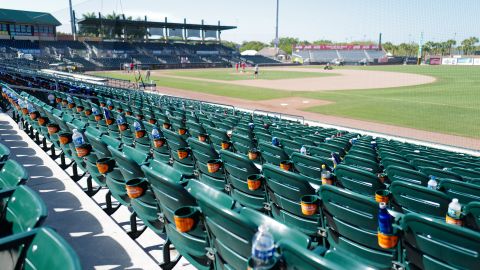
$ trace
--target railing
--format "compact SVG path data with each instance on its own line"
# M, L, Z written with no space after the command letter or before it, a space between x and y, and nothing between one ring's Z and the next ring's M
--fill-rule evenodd
M280 120L289 118L291 118L287 120L294 119L298 121L302 120L301 121L301 123L304 124L305 122L304 116L286 114L277 112L274 112L262 110L254 110L252 114L252 117L255 117L255 114L264 115L265 115L268 117L272 115L273 117L278 116L278 117Z

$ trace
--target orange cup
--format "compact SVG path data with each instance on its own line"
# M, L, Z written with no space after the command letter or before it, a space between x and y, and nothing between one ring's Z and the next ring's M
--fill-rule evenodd
M230 147L230 143L227 141L223 141L221 144L221 148L224 150L228 150Z
M311 195L303 195L301 199L301 210L303 215L310 216L314 215L318 212L318 208L319 200L317 196Z
M125 186L126 188L127 194L129 198L134 199L142 196L145 192L148 187L146 181L142 179L133 179L127 181Z
M287 160L283 161L281 161L280 166L280 168L284 170L289 171L292 169L292 162Z
M199 213L197 209L193 207L187 206L175 210L174 215L174 220L176 228L179 232L184 233L188 232L194 229L195 226L198 221L199 215Z
M387 249L391 249L395 247L397 245L398 241L398 236L394 235L389 235L378 232L377 235L378 241L378 245L382 248Z
M96 165L99 172L99 173L104 174L108 173L112 171L115 165L115 163L114 159L108 158L97 159Z
M207 163L207 168L209 173L214 173L218 172L220 168L222 165L222 161L217 159L215 160L209 160Z
M88 155L89 155L92 149L91 145L87 144L83 144L83 145L78 146L75 148L77 153L77 156L80 157L84 157Z
M160 139L155 139L153 140L154 146L155 148L159 148L164 146L165 142L165 139L163 138L158 138Z
M186 148L181 148L177 150L177 154L179 159L184 159L188 157L189 155L189 150Z
M248 176L247 181L247 185L249 190L253 191L257 190L262 186L263 176L259 174L256 174Z

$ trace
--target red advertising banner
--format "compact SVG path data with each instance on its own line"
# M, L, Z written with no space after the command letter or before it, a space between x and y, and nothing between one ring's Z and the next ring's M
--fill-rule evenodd
M296 50L378 50L380 46L376 45L295 45L294 48Z

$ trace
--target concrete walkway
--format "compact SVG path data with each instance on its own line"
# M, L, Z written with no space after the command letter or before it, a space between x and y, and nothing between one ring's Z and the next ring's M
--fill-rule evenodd
M30 176L27 185L37 191L45 202L48 208L48 216L44 225L52 227L69 242L80 258L83 269L160 269L155 261L133 240L126 234L124 230L89 197L82 190L39 146L35 144L25 132L19 129L17 124L6 114L0 112L0 142L11 149L11 158L22 164L27 170Z

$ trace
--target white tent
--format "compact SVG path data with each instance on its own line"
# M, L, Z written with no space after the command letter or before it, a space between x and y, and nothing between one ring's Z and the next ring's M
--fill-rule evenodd
M241 55L246 56L253 56L258 54L259 53L255 50L246 50L242 52L241 51Z

